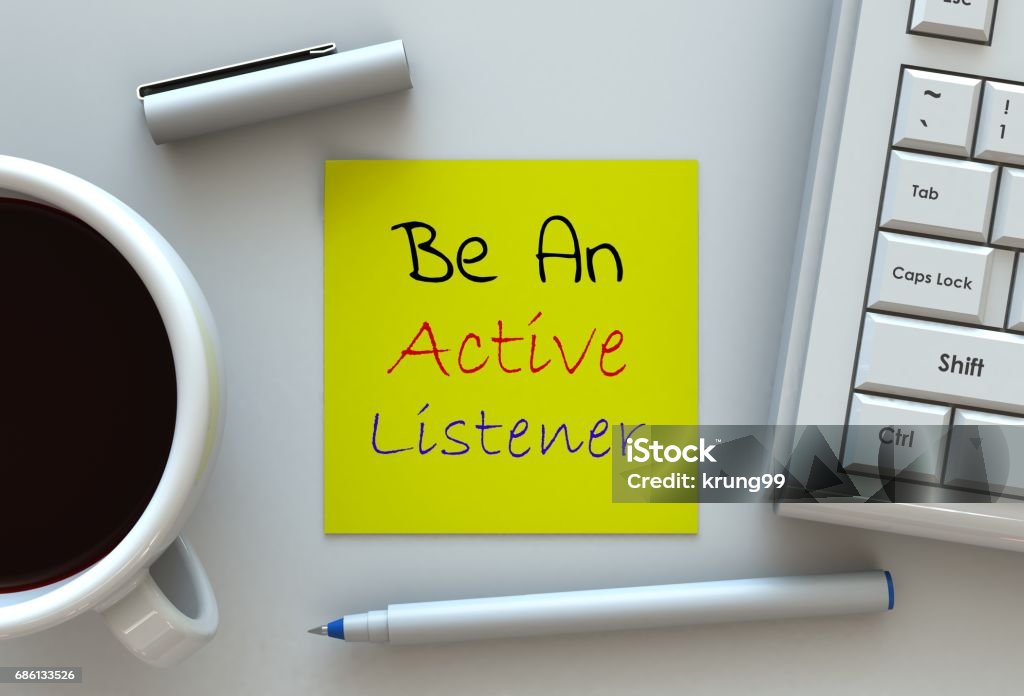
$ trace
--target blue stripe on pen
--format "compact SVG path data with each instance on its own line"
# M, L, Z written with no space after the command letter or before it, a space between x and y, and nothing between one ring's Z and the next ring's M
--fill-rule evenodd
M888 588L888 610L892 610L894 607L894 585L891 574L888 570L882 572L884 572Z
M342 618L329 622L327 625L327 635L332 638L345 639L344 624L344 619Z

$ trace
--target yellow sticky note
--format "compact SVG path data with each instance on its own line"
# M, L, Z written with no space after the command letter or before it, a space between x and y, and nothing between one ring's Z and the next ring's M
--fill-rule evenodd
M697 524L696 504L612 502L612 438L628 436L630 424L696 424L698 412L697 255L697 163L692 161L328 161L325 167L324 528L327 533L695 533Z

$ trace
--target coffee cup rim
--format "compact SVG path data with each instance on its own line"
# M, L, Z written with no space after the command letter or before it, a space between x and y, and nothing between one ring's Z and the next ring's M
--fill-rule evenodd
M29 633L59 623L85 611L104 608L132 588L145 568L176 538L205 481L219 435L222 386L218 378L219 348L211 315L199 288L182 260L159 233L135 211L108 192L63 170L25 159L0 155L0 190L56 207L83 221L108 240L132 266L154 300L168 336L175 369L177 400L174 433L162 476L143 513L125 537L109 553L71 578L55 581L34 590L9 593L26 599L0 606L0 638Z

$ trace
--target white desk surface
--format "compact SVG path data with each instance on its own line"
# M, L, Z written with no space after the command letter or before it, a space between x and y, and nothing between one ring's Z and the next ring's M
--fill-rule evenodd
M1018 678L1024 556L776 518L767 506L707 505L700 512L701 532L695 537L326 537L321 533L322 164L328 158L695 158L700 161L701 415L705 423L766 421L829 12L829 0L634 0L630 2L353 0L106 2L35 0L5 5L0 23L0 152L49 163L89 179L125 200L163 232L194 270L219 320L229 381L228 418L221 458L187 531L211 575L221 609L221 629L214 642L180 666L159 671L134 660L93 613L37 635L0 643L0 664L83 666L82 686L0 687L0 693L148 694L835 693L1002 693ZM335 642L306 635L306 628L334 615L407 601L765 575L853 570L888 567L896 577L896 611L888 615L397 649ZM133 89L142 82L330 40L351 48L394 38L406 40L416 88L411 92L160 148L150 142Z

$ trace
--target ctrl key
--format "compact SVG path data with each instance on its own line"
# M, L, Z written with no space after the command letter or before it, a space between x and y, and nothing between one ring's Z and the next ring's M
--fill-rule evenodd
M921 482L938 482L951 413L950 407L919 403L858 393L853 395L842 460L843 468L850 473Z

